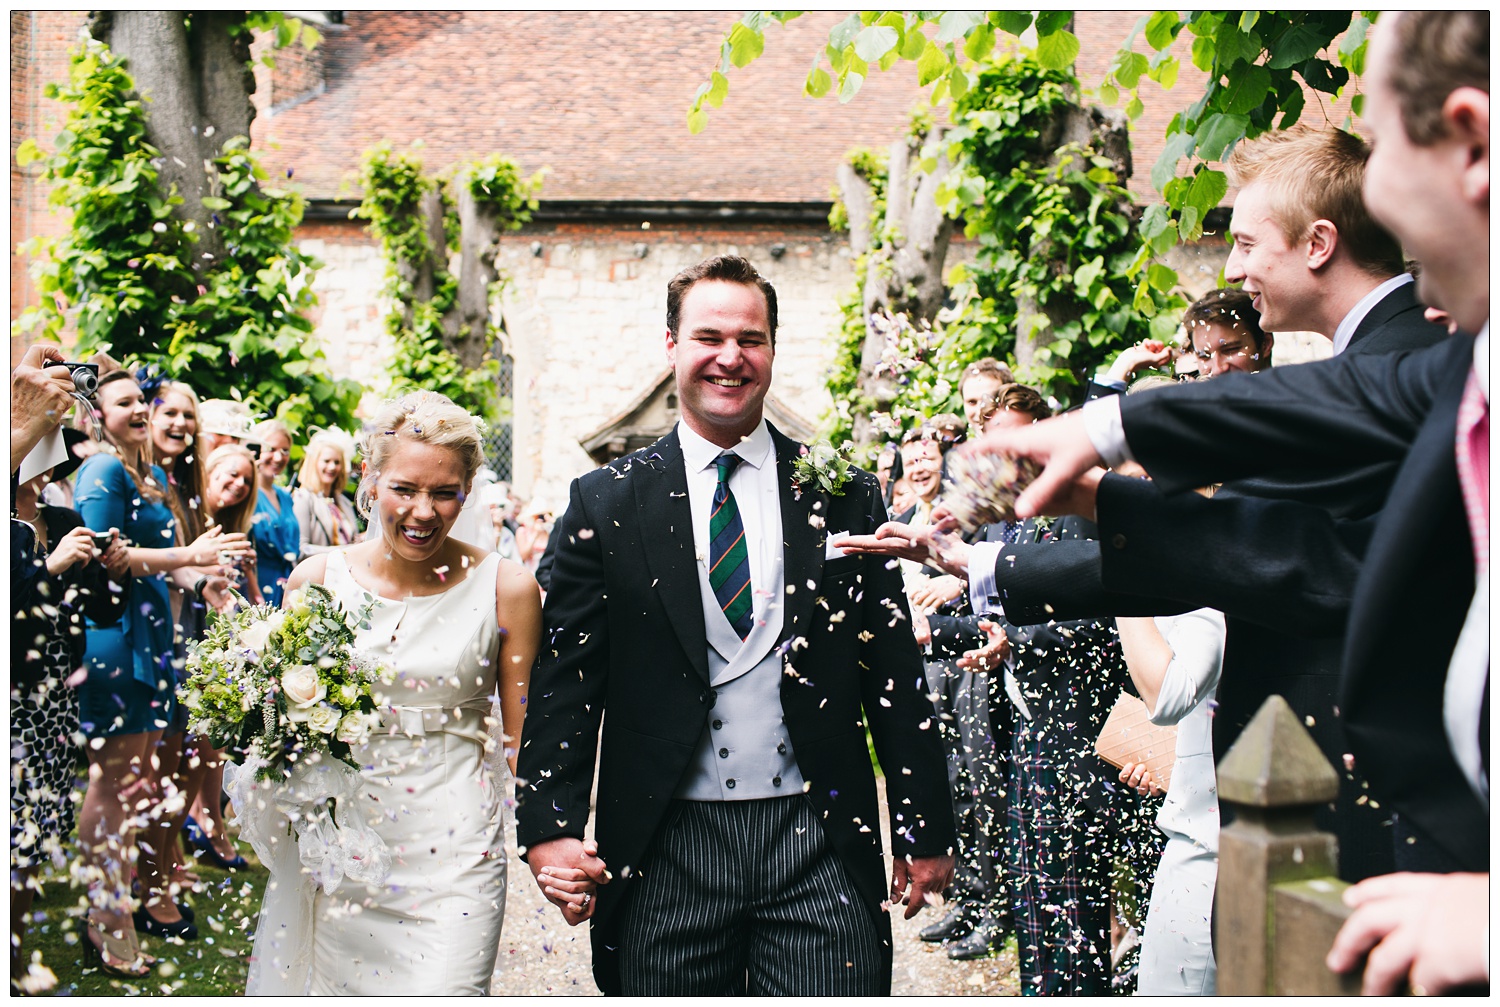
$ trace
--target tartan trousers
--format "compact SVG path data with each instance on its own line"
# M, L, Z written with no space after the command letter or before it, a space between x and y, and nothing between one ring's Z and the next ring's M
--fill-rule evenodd
M1059 771L1080 739L1053 721L1018 718L1012 739L1008 817L1007 872L1017 933L1022 995L1111 995L1110 901L1111 875L1116 842L1107 814L1085 799L1083 789Z

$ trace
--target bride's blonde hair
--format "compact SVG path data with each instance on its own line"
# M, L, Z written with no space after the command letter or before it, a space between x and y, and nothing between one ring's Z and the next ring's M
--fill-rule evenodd
M404 438L450 449L455 452L463 468L465 488L469 486L484 460L482 437L479 425L474 417L441 393L420 390L384 403L366 424L360 443L365 466L356 497L356 506L367 519L371 513L371 488L397 445L397 438Z

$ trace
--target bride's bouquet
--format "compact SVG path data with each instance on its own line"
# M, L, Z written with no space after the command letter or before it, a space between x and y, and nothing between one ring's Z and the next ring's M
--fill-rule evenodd
M266 605L244 607L212 619L204 638L190 646L186 681L177 692L189 713L189 732L206 736L220 749L237 742L244 750L242 766L226 765L225 788L236 810L242 835L273 874L285 877L301 869L332 895L344 878L381 885L388 875L392 858L383 841L362 816L363 782L353 749L368 740L380 722L381 688L393 684L395 672L356 648L355 630L367 625L371 607L350 611L324 586L311 584L288 594L283 610ZM311 896L297 886L288 886L306 911ZM295 834L294 846L283 841Z
M298 762L314 762L328 754L357 770L351 747L365 742L378 724L376 688L393 682L393 672L355 649L355 631L368 619L369 609L349 612L322 585L312 584L290 593L284 610L265 605L245 607L212 619L204 638L191 644L187 664L188 677L178 694L189 712L189 731L209 737L218 748L239 742L262 779L285 779Z

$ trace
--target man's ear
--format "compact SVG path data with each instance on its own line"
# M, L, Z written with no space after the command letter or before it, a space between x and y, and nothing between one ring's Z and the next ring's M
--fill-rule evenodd
M1449 94L1443 105L1442 116L1452 135L1462 149L1461 185L1464 198L1473 204L1488 209L1489 171L1488 164L1489 136L1489 94L1477 88L1467 86L1458 88Z
M1332 260L1337 249L1339 237L1336 226L1329 220L1320 218L1312 222L1306 239L1307 253L1307 265L1310 270L1317 271Z
M1272 358L1274 347L1274 333L1269 332L1265 332L1264 337L1259 345L1258 352L1260 359L1261 369L1269 368L1272 364Z
M665 332L665 348L668 365L675 368L675 359L676 339L669 328Z

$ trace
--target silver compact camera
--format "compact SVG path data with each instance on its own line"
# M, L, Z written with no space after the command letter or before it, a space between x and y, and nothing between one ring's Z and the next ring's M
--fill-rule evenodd
M70 372L76 391L83 396L92 398L98 389L98 365L80 362L48 361L45 366L52 367L67 367Z

